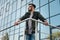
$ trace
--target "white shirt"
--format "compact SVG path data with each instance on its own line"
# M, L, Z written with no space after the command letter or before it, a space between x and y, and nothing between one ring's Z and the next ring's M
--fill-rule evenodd
M28 31L30 35L32 32L32 20L29 20L28 23L28 29L29 27ZM33 14L34 13L31 13L29 18L32 18Z

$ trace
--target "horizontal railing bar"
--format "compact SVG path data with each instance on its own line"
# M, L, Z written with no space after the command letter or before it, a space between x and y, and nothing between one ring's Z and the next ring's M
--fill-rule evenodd
M42 24L45 24L39 20L34 19L30 18L28 18L24 20L19 23L19 24L28 20L32 20ZM14 26L14 25L11 26L2 30L0 30L0 32L1 32L10 28ZM54 26L50 24L47 26L58 28L56 29L60 29L60 27L58 27Z

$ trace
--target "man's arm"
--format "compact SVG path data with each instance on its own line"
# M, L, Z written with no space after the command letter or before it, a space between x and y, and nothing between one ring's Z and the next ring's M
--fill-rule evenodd
M17 20L14 24L14 25L18 25L20 22L21 21L25 19L26 19L27 12L26 14Z
M20 19L20 21L21 21L27 18L27 13L25 13L25 15L18 19Z
M48 25L48 23L46 19L38 12L38 19L40 19L43 23L44 25Z

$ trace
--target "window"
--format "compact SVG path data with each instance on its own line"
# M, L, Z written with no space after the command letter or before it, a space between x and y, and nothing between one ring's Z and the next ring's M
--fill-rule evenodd
M16 34L14 36L14 40L18 40L18 36L20 35Z
M9 40L13 40L13 35L10 35L9 38Z
M10 23L12 24L10 26L14 25L15 19L13 21L12 19Z
M48 14L49 16L48 11L48 5L46 5L40 8L41 9L40 13L46 18L49 17Z
M21 2L23 7L26 3L26 0L22 0Z
M50 10L51 16L54 15L58 14L59 12L60 14L60 8L59 1L57 0L53 1L55 2L50 3Z
M58 16L54 16L56 17L51 18L51 24L56 25L54 26L59 25L60 25L60 15Z
M39 11L39 7L38 9L35 10L38 11Z
M53 0L48 0L51 1L55 1Z
M41 40L47 40L45 39L49 36L43 33L41 33Z
M19 29L15 29L15 34L19 33Z
M20 33L21 35L24 34L25 29L26 25L25 24L27 23L24 22L20 24Z
M9 15L8 18L8 24L11 20L11 15Z
M17 3L17 9L21 7L21 0L18 0Z
M13 2L13 0L10 0L10 4L14 3Z
M11 21L15 20L16 16L16 12L14 12L13 14L12 12L12 17Z
M0 11L0 17L1 15L1 9Z
M37 9L39 6L39 0L33 0L33 2L36 6Z
M4 0L6 2L9 0Z
M4 7L1 7L1 12L0 10L1 16L2 16L4 12Z
M12 5L11 5L9 10L9 14L12 14Z
M10 3L9 1L6 5L6 12L8 12L10 8Z
M40 4L41 6L49 2L48 1L48 0L43 1L45 0L40 0Z
M17 3L15 1L12 6L13 11L14 11L18 8L15 7L17 7Z
M21 8L21 16L23 16L25 14L26 6L25 6Z
M59 0L59 4L60 4L60 0Z
M18 0L14 0L12 1L16 1Z
M41 35L40 35L42 40L46 40L43 38L47 38L49 36L50 32L50 27L48 26L46 26L42 24L40 24L39 28L40 26L40 31ZM46 20L49 21L49 19Z
M27 0L27 3L31 1L33 0Z
M2 19L5 21L5 25L7 25L7 20L8 22L7 17L4 18L6 19Z
M17 9L16 19L19 19L21 14L20 12L20 8L18 11Z

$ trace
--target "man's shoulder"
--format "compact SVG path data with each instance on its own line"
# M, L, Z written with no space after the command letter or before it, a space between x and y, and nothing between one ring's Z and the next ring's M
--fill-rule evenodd
M35 14L40 14L40 12L39 11L35 11Z

